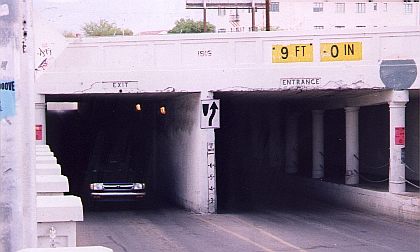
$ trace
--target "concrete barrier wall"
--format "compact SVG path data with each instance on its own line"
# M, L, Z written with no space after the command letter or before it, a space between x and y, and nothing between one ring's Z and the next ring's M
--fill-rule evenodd
M420 197L415 193L394 194L387 192L383 192L365 189L357 187L338 184L312 179L291 176L286 176L282 181L282 189L293 194L317 199L326 202L351 209L365 211L371 214L380 214L404 221L418 223L420 220Z

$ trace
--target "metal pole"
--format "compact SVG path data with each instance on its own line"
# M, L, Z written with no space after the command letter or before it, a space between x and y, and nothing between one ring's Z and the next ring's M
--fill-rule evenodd
M252 7L252 31L256 31L255 22L255 7Z
M204 25L203 30L204 33L207 32L207 26L206 22L207 24L206 17L206 8L204 8L203 11L203 27Z
M36 215L34 163L34 114L33 91L34 85L32 29L32 0L21 1L6 0L1 3L0 22L0 32L2 36L0 40L0 82L2 83L0 93L1 106L0 117L0 251L14 251L28 247L36 247Z
M270 0L266 0L265 4L266 10L266 31L270 31Z

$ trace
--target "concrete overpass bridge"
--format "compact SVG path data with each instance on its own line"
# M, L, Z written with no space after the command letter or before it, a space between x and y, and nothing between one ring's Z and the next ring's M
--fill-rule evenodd
M419 95L420 81L417 77L417 64L420 60L420 31L416 28L329 31L175 35L139 37L85 38L72 40L62 54L46 67L38 66L36 90L40 97L37 107L37 124L47 128L50 146L62 146L62 152L70 152L64 147L72 138L75 145L86 143L79 135L88 135L98 129L98 121L114 120L111 111L122 104L128 109L140 104L144 119L142 129L150 137L139 152L150 157L147 162L153 178L153 190L165 195L186 208L196 211L215 213L217 208L227 208L236 202L272 193L282 186L282 178L289 174L334 181L350 185L358 185L363 177L388 177L389 192L400 194L406 192L406 181L419 181ZM45 102L79 102L78 112L45 115ZM84 149L79 152L81 166L86 166L89 149ZM72 160L78 157L62 154ZM45 142L45 134L37 142Z

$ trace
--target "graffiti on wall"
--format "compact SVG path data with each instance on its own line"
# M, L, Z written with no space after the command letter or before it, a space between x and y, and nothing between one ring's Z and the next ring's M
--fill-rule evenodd
M47 69L49 61L53 60L52 59L53 51L48 44L49 43L44 43L40 48L39 46L37 53L36 53L38 60L35 70L38 71L44 71Z

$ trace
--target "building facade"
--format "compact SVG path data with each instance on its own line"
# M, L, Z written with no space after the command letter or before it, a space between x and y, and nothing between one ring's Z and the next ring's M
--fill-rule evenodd
M354 29L409 26L419 26L420 22L419 13L419 2L386 1L317 1L313 2L305 1L298 1L290 2L275 0L270 2L270 22L271 30L278 30L291 31L295 30L332 29ZM217 9L207 10L207 21L216 25L217 32L247 32L252 30L252 9L247 9L235 8L230 5L226 5L226 8L221 7ZM266 24L265 10L257 7L255 15L255 25L258 30L265 30Z

